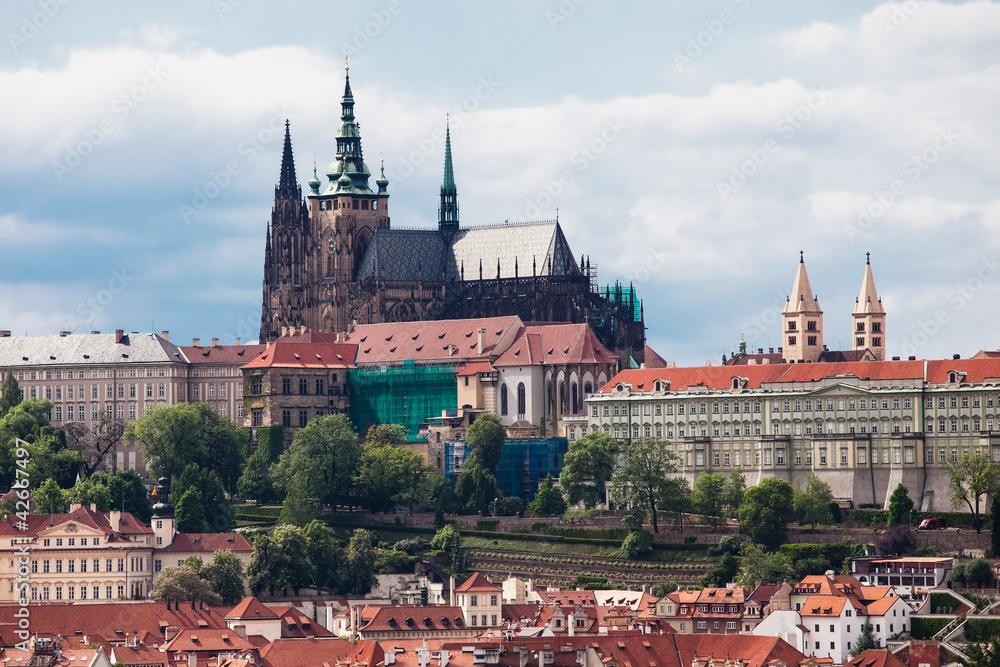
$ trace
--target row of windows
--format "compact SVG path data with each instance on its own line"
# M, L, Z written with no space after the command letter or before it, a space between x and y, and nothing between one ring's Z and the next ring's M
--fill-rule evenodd
M286 427L292 426L292 419L293 411L287 409L282 411L282 425ZM298 410L298 427L305 427L308 422L308 410ZM315 417L321 417L325 415L325 410L315 410Z
M315 395L322 395L326 393L324 378L314 378ZM308 387L309 383L307 378L298 378L298 394L303 395L308 395ZM282 394L289 395L292 393L292 379L287 377L282 377ZM336 375L334 375L332 380L336 381Z
M646 402L632 404L631 415L636 416L643 415L648 416L653 415L658 416L674 414L675 404L671 403L662 404L658 403L651 405ZM741 414L741 404L743 413L750 414L751 410L755 413L761 413L761 401L746 401L742 402L737 401L732 404L732 414ZM629 408L627 403L617 403L610 405L604 404L602 412L603 417L614 416L629 416ZM722 414L730 414L730 402L712 403L712 414L720 414L720 405ZM692 403L688 410L688 414L707 414L708 405L704 403ZM681 403L676 405L677 415L685 415L686 405ZM597 405L592 405L591 416L597 417L599 409Z
M89 369L89 378L94 379L102 378L147 377L164 377L173 376L172 372L168 374L164 368L147 368L142 372L135 368L127 369ZM22 381L28 379L32 380L71 379L83 379L88 376L88 371L82 370L75 370L17 371L17 380ZM197 376L197 370L194 375Z
M44 601L52 599L59 600L63 600L63 586L54 586L54 598L52 594L52 588L48 586L44 586L40 589L36 586L32 586L30 590L31 600L36 601ZM65 599L71 600L76 599L76 586L70 584L66 589L67 596ZM88 587L85 585L79 585L79 599L84 600L88 599ZM92 588L92 599L101 599L101 586L95 584ZM104 599L112 599L114 588L111 584L104 587ZM124 596L124 585L117 585L117 597L120 598Z
M320 200L319 205L320 210L328 210L345 209L349 208L355 210L371 210L378 210L378 200L374 199L370 200L366 199L353 199L348 200L346 199Z
M50 569L52 562L48 559L42 559L41 564L41 573L63 573L64 559L54 559L54 570ZM125 558L116 559L106 558L104 572L125 572ZM79 561L79 572L84 573L88 571L88 563L92 563L91 572L101 572L101 558L88 559L82 558ZM145 557L133 557L130 562L131 571L145 571L146 561ZM77 559L67 559L65 572L72 573L76 571ZM31 573L39 573L39 560L31 560ZM113 568L117 560L117 569Z
M726 630L737 630L737 623L734 621L726 621ZM706 630L708 626L708 621L698 621L696 625L697 629L702 630ZM713 621L713 630L720 630L720 621Z
M88 546L88 539L92 546L100 546L100 538L98 537L89 538L85 537L79 538L80 546ZM66 538L66 546L76 546L76 538ZM64 545L64 538L54 538L56 548ZM43 538L43 547L50 547L53 538ZM17 541L16 539L11 541L11 546L16 546Z
M846 406L847 411L889 409L890 397L883 397L879 399L873 398L825 399L825 411L844 411ZM792 400L775 401L773 405L773 412L788 412L813 411L814 402L816 411L824 411L824 399ZM901 399L897 397L891 397L892 409L896 410L900 409ZM903 397L902 402L904 409L911 409L912 401L911 397Z

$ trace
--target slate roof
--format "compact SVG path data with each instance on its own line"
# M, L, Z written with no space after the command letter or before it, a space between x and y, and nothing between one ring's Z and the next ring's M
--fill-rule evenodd
M116 334L47 335L43 336L13 336L0 338L0 367L43 366L92 365L158 363L186 363L179 348L156 333L134 333L124 334L120 342L115 342Z
M514 278L516 264L518 277L545 276L580 276L581 272L558 221L519 223L461 229L453 236L450 244L446 243L440 231L436 229L380 229L376 231L359 267L359 280L382 278L387 281L416 282L420 276L427 281L441 281L442 271L448 281L480 280L480 265L483 279L496 279L498 262L501 278Z

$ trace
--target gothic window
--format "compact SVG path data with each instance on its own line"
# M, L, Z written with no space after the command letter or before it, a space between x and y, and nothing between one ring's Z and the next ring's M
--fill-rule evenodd
M501 399L500 414L504 416L508 415L508 393L507 388L505 383L501 387Z
M561 382L559 384L559 411L560 415L566 415L567 411L567 403L566 390L565 383Z
M588 382L584 384L584 395L588 395L594 392L593 391L592 386L590 382Z
M578 386L576 383L572 383L570 387L571 397L571 412L574 416L578 413L579 409L579 405Z
M526 392L524 383L519 383L517 389L518 413L520 417L526 413Z

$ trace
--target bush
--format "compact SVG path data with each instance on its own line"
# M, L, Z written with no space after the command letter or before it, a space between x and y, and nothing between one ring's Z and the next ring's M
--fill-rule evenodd
M396 551L403 552L414 556L424 550L426 546L425 542L416 538L411 538L398 541L391 547Z
M630 534L622 543L621 547L621 551L624 556L628 558L637 558L648 553L652 550L653 541L652 534L644 530L640 530Z
M476 525L476 530L483 531L494 532L499 522L499 519L478 519Z
M525 505L522 499L516 496L501 498L496 504L496 512L498 516L523 516L525 511Z
M725 554L738 555L746 544L752 541L748 536L737 534L732 534L724 537L720 540L717 547L712 547L709 551L709 555L713 556L717 556Z
M966 579L968 583L973 585L977 584L982 587L991 582L993 577L992 569L988 561L983 558L978 558L966 564L965 573Z
M907 526L896 526L885 531L879 535L876 540L876 547L880 555L891 556L900 556L911 553L916 549L916 537L913 531Z

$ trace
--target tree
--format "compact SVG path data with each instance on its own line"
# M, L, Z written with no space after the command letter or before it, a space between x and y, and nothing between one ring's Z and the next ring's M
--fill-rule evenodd
M50 478L44 481L32 494L32 498L36 512L40 514L54 514L65 513L69 511L69 507L68 492L62 489L54 479Z
M373 534L363 529L356 529L349 542L346 555L345 570L345 584L349 592L358 595L368 593L377 581L375 574L376 553L373 544Z
M431 550L449 553L460 546L460 535L453 525L449 524L436 531L436 532L430 543Z
M889 501L887 522L890 527L903 524L910 525L911 514L914 508L914 504L908 493L908 489L903 483L898 483L891 495Z
M684 514L691 512L691 499L692 491L687 479L680 477L670 477L665 480L660 492L660 497L658 503L658 508L661 513L673 517L675 528L679 531L684 531L683 520Z
M307 542L304 530L296 525L285 524L277 527L273 532L271 540L271 566L277 587L291 587L297 596L300 589L310 584L312 579L310 566L307 555Z
M0 486L9 487L15 482L17 460L27 463L21 467L22 475L26 473L31 486L35 487L51 477L62 488L71 488L74 484L80 467L81 457L78 451L66 446L65 432L50 425L47 416L54 406L49 400L27 399L10 408L0 420ZM28 456L14 457L19 445L27 450Z
M916 547L916 538L912 529L904 525L900 525L887 529L876 537L876 547L880 555L893 556L899 556L912 553Z
M988 452L967 453L957 461L944 463L944 469L950 476L949 484L950 494L949 498L953 505L965 504L973 515L973 520L977 533L981 533L982 523L980 507L984 496L998 492L998 478L1000 478L1000 463L992 461Z
M993 495L991 506L991 517L992 521L991 532L991 546L994 557L1000 556L1000 494Z
M123 440L126 427L126 421L110 417L107 413L102 411L97 421L90 428L84 421L68 422L63 427L69 446L78 450L81 455L81 473L86 477L92 475L103 467L106 461L110 458L114 467L117 463L113 455L117 444Z
M387 511L397 504L412 499L419 475L430 470L418 453L397 444L366 444L361 454L357 474L355 478L355 493L360 504L373 512Z
M209 527L205 515L202 502L201 494L197 487L192 486L183 492L176 504L175 511L175 521L177 531L183 533L207 533Z
M613 476L618 446L615 440L608 434L600 432L592 432L577 440L570 442L559 478L560 486L565 492L567 501L570 505L583 504L585 508L591 509L605 501L606 484Z
M484 413L477 418L468 431L468 443L471 449L470 455L463 465L463 470L456 481L455 490L457 496L469 512L487 514L493 501L502 496L496 475L506 433L498 417L490 413Z
M753 540L773 550L784 540L792 511L793 499L793 489L787 481L772 477L763 480L756 486L750 488L746 491L743 502L737 512L742 532L750 535Z
M237 484L237 492L242 498L255 500L262 504L274 501L277 497L274 488L274 483L270 474L271 462L268 450L260 446L247 460Z
M623 506L641 507L649 511L654 533L658 532L658 509L667 487L668 475L676 470L673 460L673 454L667 451L664 442L656 439L642 438L630 442L623 447L624 465L615 472L612 482L612 498L616 505Z
M702 473L696 479L691 498L691 504L694 512L701 515L701 522L713 526L723 525L726 521L722 518L725 507L725 492L727 481L725 475L718 473Z
M224 605L236 605L246 596L245 573L243 562L234 552L227 550L217 550L214 555L212 561L201 569L200 575L209 582L212 588L221 598Z
M172 480L178 479L186 466L193 464L215 472L226 490L235 491L246 454L245 438L235 423L219 415L209 403L182 403L156 407L125 428L125 441L127 446L140 445L143 459L155 477L165 476Z
M341 414L313 418L305 427L298 430L289 449L282 453L278 461L270 470L277 487L286 492L297 474L303 475L308 496L323 505L333 506L353 504L353 480L357 472L361 453L361 448L348 416Z
M723 557L717 565L699 578L699 584L705 587L724 587L729 583L734 581L739 571L738 559L732 555L727 553Z
M653 542L652 534L644 530L639 530L629 534L622 543L621 547L621 551L624 557L631 559L636 559L648 553L652 550Z
M9 366L5 372L2 387L0 387L0 419L8 414L11 409L22 401L22 394L14 373Z
M554 488L551 476L548 474L538 487L534 499L527 505L527 512L531 515L538 517L560 517L567 511L567 505L562 493L559 489Z
M306 549L306 557L309 564L311 579L314 587L320 591L326 590L331 591L337 588L340 582L339 569L342 558L340 544L329 527L315 519L305 527Z
M989 561L983 558L978 558L967 563L965 569L965 577L967 582L971 585L978 585L983 588L992 581L993 575Z
M273 596L276 585L276 580L272 570L272 552L271 539L267 534L261 533L254 541L250 562L247 567L248 584L252 594L258 598L266 592Z
M815 473L811 472L804 490L799 490L798 485L800 480L796 480L796 484L793 497L793 508L801 520L815 528L817 524L825 524L832 523L833 517L829 506L833 501L833 494L828 484L820 479Z
M133 469L119 471L113 474L101 471L95 473L86 479L93 484L107 489L109 498L109 508L115 509L130 513L138 519L148 524L151 520L152 510L146 489L138 473Z
M165 567L157 576L151 595L156 602L180 602L185 601L204 602L211 606L218 606L222 604L222 598L212 588L211 584L205 579L200 577L196 569L187 564L176 567Z
M994 641L980 643L967 642L962 649L966 657L958 656L958 662L964 667L1000 667L1000 642Z
M222 532L229 529L233 521L232 512L224 490L223 485L215 471L202 467L195 463L191 463L185 467L179 479L172 489L173 497L180 498L190 488L197 488L200 494L204 516L208 525L208 531Z
M481 464L495 475L498 467L506 435L506 431L497 415L490 413L483 413L471 425L468 432L468 443L472 451L471 455L476 456Z
M307 482L304 475L300 473L293 478L282 506L278 521L281 524L291 524L302 527L312 521L316 510L314 504L308 495Z
M398 424L376 424L369 427L364 440L364 445L368 446L397 445L405 443L407 439L407 431L406 427Z
M784 556L778 552L773 553L766 551L762 545L751 541L743 545L738 557L739 569L737 581L740 585L751 589L756 587L758 583L769 584L776 583L787 577L791 569Z
M737 510L742 503L746 489L745 477L740 468L734 468L731 472L725 488L723 494L724 505L727 516L736 517Z
M880 640L874 635L871 623L863 622L861 628L861 632L856 641L855 645L850 651L851 657L856 657L866 650L875 649L880 649Z
M68 500L73 503L78 503L85 506L95 505L98 512L108 512L111 508L111 496L106 486L94 482L93 478L81 478L69 492Z

